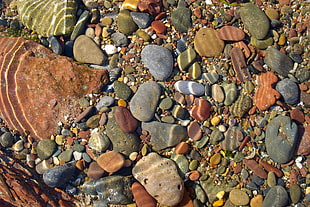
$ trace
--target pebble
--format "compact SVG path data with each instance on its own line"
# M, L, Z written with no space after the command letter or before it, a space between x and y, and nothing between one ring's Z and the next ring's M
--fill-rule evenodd
M238 92L237 94L237 86L234 82L230 83L224 82L222 85L223 90L225 95L224 104L226 106L230 105L236 100Z
M133 93L129 86L128 86L124 83L120 81L114 81L113 86L117 97L121 99L126 100L126 101L130 99Z
M172 160L162 157L156 153L152 152L145 156L137 162L132 171L134 178L138 180L145 188L150 195L156 198L159 203L163 205L172 206L176 205L182 200L184 192L184 185L183 181L179 175L177 168L175 164Z
M264 182L264 181L262 180L267 178L267 174L265 170L264 172L264 168L263 170L256 161L252 159L244 159L243 162L249 169L253 171L259 181ZM254 180L254 178L252 178L253 182L254 182L258 185L262 184L260 183L256 183Z
M287 77L289 73L289 71L293 69L293 61L287 56L278 50L274 48L270 47L268 47L266 51L266 55L265 56L264 61L271 69L271 70L276 72L281 75L285 77Z
M273 45L274 41L273 37L268 37L265 39L260 40L255 38L256 37L251 37L250 42L253 46L259 49L264 49L268 48L268 47Z
M129 41L126 35L122 33L118 32L116 32L112 34L111 37L111 38L113 42L116 47L122 47L127 46Z
M138 28L138 27L134 21L131 15L130 16L130 11L126 10L121 10L123 11L120 11L117 17L117 24L119 32L120 32L126 35L129 35L136 31Z
M228 25L221 27L216 33L217 38L218 38L222 40L231 41L240 41L244 39L245 37L245 33L240 29L236 27L232 26L229 26Z
M210 157L210 164L215 165L219 164L221 161L221 157L222 157L220 153L216 153Z
M184 71L188 69L188 67L190 67L195 60L196 58L196 54L195 50L190 47L188 48L177 57L177 61L179 69L182 71Z
M233 115L233 116L242 117L252 108L252 100L250 96L245 94L241 94L235 102L230 108L230 110Z
M152 29L158 34L162 34L166 33L167 28L164 23L158 20L156 20L152 22L151 25Z
M132 192L135 202L137 206L138 207L156 207L157 203L157 202L146 190L139 182L134 182L132 185Z
M74 57L78 62L85 63L89 63L99 65L103 64L103 63L106 59L106 57L102 51L94 41L90 38L85 35L81 35L77 37L74 43L73 50Z
M276 162L281 163L286 163L290 161L292 159L297 140L297 133L298 129L297 125L293 122L291 121L290 117L280 115L270 121L268 125L267 125L265 142L266 146L267 152L272 159ZM276 147L273 146L278 146Z
M173 105L173 100L169 97L165 97L167 98L162 99L159 104L159 108L163 110L167 110L171 109Z
M56 149L56 144L53 140L47 139L46 139L39 141L39 142L36 149L38 156L41 160L43 160L47 159L52 156Z
M196 141L201 139L203 133L198 122L196 121L191 122L188 126L187 129L187 131L188 137Z
M155 121L150 121L152 122L142 122L142 126L141 124L142 130L148 131L151 136L151 138L150 142L152 146L153 150L157 150L166 149L164 148L175 146L186 138L187 136L186 128L176 124L173 124L163 123Z
M138 122L132 115L129 109L126 108L121 106L117 106L115 109L115 114L114 112L115 120L120 127L123 131L128 133L133 132L135 131L138 126L139 123Z
M302 136L301 139L300 143L297 150L297 155L309 155L310 153L310 146L309 148L310 140L310 127L309 125L305 127L305 131Z
M294 204L298 203L299 199L300 201L301 194L301 190L298 184L291 184L289 191L289 193L291 200Z
M0 142L1 146L7 148L7 147L11 147L14 143L14 139L13 135L9 132L7 132L3 133L0 137Z
M119 153L115 151L109 151L100 155L96 160L98 165L105 171L111 173L117 172L119 170L123 167L125 162L125 158Z
M204 95L205 91L205 89L203 85L199 83L192 81L177 81L174 85L174 87L177 91L186 95L191 95L200 96Z
M250 204L251 207L261 207L261 206L263 202L263 196L259 194L257 195L251 199Z
M95 105L97 106L95 106L98 111L100 111L101 108L105 107L109 107L113 105L115 101L116 100L112 97L108 96L102 96L104 97L100 97L99 102Z
M130 110L133 116L140 121L151 121L154 116L156 108L158 104L160 95L161 93L161 89L159 85L155 82L153 81L149 81L140 85L140 86L132 98L129 104L130 106Z
M131 12L130 14L133 19L134 22L136 23L138 27L143 29L148 27L149 26L151 21L151 17L148 13L136 12Z
M51 167L50 165L50 161L46 160L44 160L40 162L35 165L35 169L38 174L42 175L45 171Z
M188 30L188 29L192 27L192 23L191 19L192 13L190 9L185 7L178 7L177 9L172 12L171 16L172 24L176 29L177 30L182 33L186 33Z
M217 102L222 103L224 101L225 97L224 91L223 90L221 86L217 84L213 84L211 88L212 98Z
M164 81L165 80L171 75L173 67L173 58L171 52L171 51L164 47L156 45L148 45L143 48L143 49L141 53L141 59L144 65L148 68L150 72L156 80L160 80Z
M71 161L73 155L73 151L72 149L68 149L64 151L58 156L58 159L61 161L67 162Z
M76 38L82 34L85 30L86 25L88 20L90 16L90 12L88 10L84 10L75 24L74 28L71 34L70 39L72 41L76 40Z
M259 8L253 4L251 3L245 3L240 9L240 17L246 28L250 32L252 36L258 39L264 39L266 36L269 30L270 25L269 20L265 13Z
M87 174L88 177L96 180L102 177L105 171L96 163L98 162L91 162L88 169Z
M183 178L185 178L185 176L189 171L189 162L185 155L179 154L172 154L170 159L174 161L175 161L176 164L178 169L179 175Z
M99 126L99 123L101 116L100 114L96 114L98 115L94 115L87 119L86 124L87 126L91 128L95 128Z
M189 67L188 72L190 76L193 80L199 79L202 73L202 70L200 64L197 62L195 62Z
M274 172L270 171L269 173L268 171L267 179L267 183L269 187L272 187L276 186L276 177Z
M74 176L77 170L74 164L75 163L66 163L66 164L53 167L46 170L43 174L43 180L49 187L56 188L54 187L60 188L66 186L67 182L71 180Z
M61 55L63 53L63 49L60 43L56 37L52 36L51 36L49 37L48 38L49 46L52 50L55 53Z
M104 46L104 51L107 53L105 54L112 55L118 52L117 47L114 45L108 44Z
M243 139L243 134L240 128L235 126L231 127L229 127L225 133L225 139L220 143L221 147L225 150L232 151L238 148L240 145Z
M245 192L239 189L232 189L234 190L230 191L229 195L229 199L232 204L237 206L241 206L246 205L248 204L250 200L248 194Z
M285 78L277 83L275 89L280 93L283 98L285 102L286 103L292 105L298 103L299 99L299 88L297 84L291 80L287 78Z
M213 57L219 55L220 55L224 48L224 41L217 38L215 30L210 28L201 28L196 34L194 40L194 47L196 51L200 56Z
M92 133L90 138L88 142L88 145L93 149L99 152L103 152L104 151L110 146L111 142L107 136L103 132L97 131Z
M180 142L180 143L176 145L175 149L175 153L178 154L185 154L189 152L189 144L188 144L185 142Z
M199 121L204 121L208 119L210 115L211 106L209 102L204 99L200 98L195 98L194 102L194 106L192 108L190 112L190 115L195 119Z
M289 201L288 195L285 189L281 186L273 186L268 192L263 202L261 207L280 206L282 207L287 206L287 205Z

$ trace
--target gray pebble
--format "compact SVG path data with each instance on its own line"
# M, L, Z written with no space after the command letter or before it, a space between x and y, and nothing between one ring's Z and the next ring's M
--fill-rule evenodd
M108 107L113 105L115 101L116 100L112 97L108 96L105 96L101 97L99 101L96 105L97 110L100 111L101 108L104 107Z
M288 195L285 189L281 186L273 186L268 192L263 202L262 207L283 207L287 206L287 205L289 201Z
M52 50L55 53L61 55L63 51L63 49L60 43L56 37L52 36L51 36L48 38L49 46Z
M68 181L72 179L73 178L76 171L75 163L67 163L67 164L56 166L52 168L46 170L43 174L43 179L45 183L49 186L53 188L57 187L58 188L64 187Z
M298 85L294 82L287 78L286 79L279 81L276 86L276 90L280 93L283 98L285 102L285 103L293 105L294 104L298 103L299 99L299 89Z
M74 27L72 34L71 32L70 40L74 40L85 31L86 25L87 22L90 16L90 12L87 10L85 10L80 16L77 22Z
M271 69L272 70L276 72L285 77L287 77L289 72L289 71L293 69L293 61L287 56L275 48L269 47L266 51L266 55L264 61Z
M172 161L173 159L177 165L179 174L183 179L185 178L185 174L189 171L189 162L185 155L181 154L173 154L171 157Z
M129 86L128 87L125 83L118 81L114 81L114 89L117 97L127 101L128 100L129 100L133 92L132 91Z
M204 95L205 91L205 89L203 85L199 83L192 81L178 81L174 84L174 88L181 93L185 94L186 95L193 95L200 96Z
M48 159L53 154L56 149L56 143L52 140L48 139L44 139L40 141L39 142L36 149L37 151L38 157L42 160Z
M0 142L1 146L7 148L7 147L11 147L14 143L14 139L13 135L9 132L7 132L3 133L0 137Z
M131 12L130 15L132 16L133 20L138 26L140 28L147 28L150 24L151 20L151 16L147 13L137 12Z
M128 44L128 38L126 37L127 36L119 32L116 32L112 34L111 37L111 38L113 42L116 47L120 47L127 46Z
M191 11L189 8L183 7L179 7L174 11L173 11L171 16L172 22L172 23L178 31L182 33L186 33L188 30L188 29L192 27L191 15Z

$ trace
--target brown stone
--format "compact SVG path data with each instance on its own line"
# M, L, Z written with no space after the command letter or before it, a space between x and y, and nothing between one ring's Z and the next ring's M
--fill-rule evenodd
M59 122L63 120L65 116L76 116L78 113L79 99L86 94L94 92L99 92L104 85L108 80L108 74L106 70L93 70L84 66L78 65L69 58L55 54L52 51L37 43L23 38L10 38L2 37L0 41L1 46L0 51L1 75L0 80L1 84L7 86L1 88L1 95L0 108L1 116L9 127L22 133L26 131L33 137L37 139L49 138L54 133Z
M189 192L188 194L187 190L184 190L183 200L182 198L181 202L176 206L179 207L194 207L194 204L190 196L189 197Z
M242 142L242 141L244 137L242 132L240 128L235 126L231 127L229 127L227 131L225 133L225 138L220 144L221 148L225 150L232 151L238 148Z
M130 111L126 108L121 106L117 106L115 109L115 115L114 113L115 119L115 120L120 127L124 132L130 133L135 131L138 126L138 122L133 116Z
M204 121L209 118L210 114L210 110L211 106L209 102L204 99L199 98L195 98L194 103L195 103L191 111L190 115L195 119L199 121Z
M210 28L201 28L196 34L194 40L194 47L196 51L200 56L213 57L219 55L220 55L224 48L224 41L218 38L217 38L215 30Z
M194 140L198 140L200 139L202 135L202 131L198 122L194 121L190 123L188 127L188 136Z
M216 36L220 39L230 41L239 41L244 39L245 37L245 33L240 29L236 27L232 26L224 26L218 30L216 34Z
M94 179L98 179L102 177L105 171L99 166L97 162L92 162L89 167L88 169L87 176L90 178Z
M253 100L259 110L266 110L270 107L275 104L276 100L280 98L281 97L280 93L273 88L274 84L276 84L278 80L278 78L273 72L269 71L268 72L261 74L258 78L257 83L258 81L258 86L255 94Z
M104 170L111 173L115 172L122 168L124 166L125 160L123 156L119 153L115 151L109 151L107 152L102 154L97 158L97 162L100 167Z
M243 52L242 51L240 48L235 47L231 50L230 55L232 60L232 64L238 80L244 83L245 82L250 80L251 79L251 75L248 69Z
M261 160L260 159L259 164L263 166L266 171L270 172L274 172L276 176L280 178L281 177L284 175L282 171L268 163L265 161Z
M164 23L160 21L154 21L151 23L151 27L153 28L155 32L161 34L166 32L166 27Z
M256 196L251 199L250 204L251 207L261 207L263 202L263 196L259 194L259 195Z
M178 154L187 154L185 153L189 152L189 144L188 144L185 142L180 142L180 143L176 145L175 149L175 153Z
M256 50L252 47L254 46L248 45L243 41L239 41L237 42L232 43L232 44L233 47L237 47L241 49L243 52L245 57L248 58L250 57L251 53L251 50L253 51L254 50ZM252 49L250 50L250 47Z
M259 164L254 160L253 159L251 160L244 159L243 162L248 168L254 172L254 174L263 179L266 179L267 178L267 174L265 170L259 167Z
M132 193L134 197L135 202L137 206L138 207L156 207L157 202L156 201L146 190L140 183L136 182L135 181L132 185Z
M196 170L192 170L191 172L190 170L189 178L191 181L195 181L199 180L200 176L200 172Z
M301 138L301 140L297 151L297 155L304 155L306 156L310 154L310 125L309 125L307 126L306 126L303 134Z
M301 124L305 121L305 117L303 112L299 109L295 108L297 109L292 109L290 113L290 115L291 119L299 123L300 124Z
M155 16L161 12L162 5L161 2L163 1L159 0L139 0L138 7L138 9L142 12L146 12L154 16Z

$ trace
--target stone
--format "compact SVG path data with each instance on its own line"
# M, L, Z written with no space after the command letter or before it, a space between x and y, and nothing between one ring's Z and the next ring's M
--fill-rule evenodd
M240 17L246 28L251 34L254 37L258 39L264 39L266 36L269 30L270 25L269 20L265 13L259 8L253 4L251 3L245 3L240 9Z
M116 122L114 118L115 117L110 117L106 126L106 133L110 140L112 144L113 151L119 152L127 156L133 152L138 151L138 149L140 141L136 134L134 133L127 133L122 130Z
M139 123L138 122L132 115L130 111L126 108L121 106L117 106L115 109L115 114L114 112L115 120L120 127L121 127L123 131L128 133L133 132L135 131L138 126Z
M200 129L200 125L197 121L193 121L188 125L187 129L188 137L196 141L201 139L203 133L201 127Z
M46 139L39 141L39 142L36 149L38 156L41 160L44 160L49 158L55 152L56 148L56 144L53 140L47 139Z
M88 126L90 128L95 128L99 126L99 123L101 115L99 114L95 114L97 115L94 115L88 118L86 122L86 126Z
M252 45L257 48L260 49L264 49L268 48L268 47L273 45L274 41L273 37L266 37L266 39L259 40L254 37L251 37L250 41L251 45Z
M75 163L68 163L66 164L57 166L47 169L43 174L43 180L48 186L53 188L57 187L58 188L65 187L67 184L67 182L74 178L75 174L77 170L74 164Z
M52 36L51 36L47 39L49 43L49 48L51 48L54 53L61 55L63 51L63 49L60 43L56 37Z
M276 177L274 172L270 171L269 173L268 171L267 178L267 185L270 187L272 187L276 186Z
M170 159L174 161L175 161L175 162L177 166L179 175L184 179L186 174L189 172L189 162L185 155L179 154L172 154Z
M187 144L187 143L183 141L176 145L175 149L175 153L178 154L185 154L189 152L189 144Z
M191 18L192 14L191 10L188 8L182 7L178 7L177 9L172 12L171 16L172 24L176 29L177 30L182 33L186 33L192 26Z
M136 12L131 12L130 14L133 19L134 22L136 23L138 27L143 29L148 27L149 26L151 21L151 17L148 13Z
M158 34L162 34L166 33L167 28L165 24L162 22L158 20L156 20L152 22L151 25L152 29Z
M155 121L150 121L152 122L142 122L142 127L141 125L142 130L144 130L148 131L151 136L151 140L150 141L151 144L153 149L157 151L157 150L166 149L164 148L175 146L186 138L187 136L186 128L176 124L173 124L163 123Z
M126 101L130 99L132 95L133 92L132 91L129 86L128 87L125 83L118 81L114 81L113 85L114 87L115 92L118 98L119 97L121 99L126 100Z
M277 185L277 186L272 187L268 192L263 202L261 207L270 207L287 206L289 202L289 200L288 195L285 189L281 186Z
M234 82L230 83L224 82L223 84L222 82L222 87L225 95L224 104L226 106L230 105L236 100L237 96L237 87L235 83Z
M191 110L190 113L191 116L198 121L204 121L208 119L210 115L211 106L209 102L204 99L200 98L195 98L194 103L194 105Z
M161 92L161 88L160 87L156 82L152 81L148 81L140 85L140 86L132 98L129 104L130 106L130 110L133 116L140 121L151 121L154 116L158 103Z
M177 57L177 60L178 66L181 71L185 71L194 61L196 58L196 54L195 50L190 47L188 48Z
M149 14L155 16L160 13L160 12L162 8L162 3L158 0L153 1L151 0L139 0L138 7L138 9L142 12L148 13Z
M213 57L219 55L220 55L224 48L224 41L217 38L215 30L210 28L201 28L196 34L194 40L194 47L196 51L200 56Z
M30 136L38 140L49 138L55 131L59 123L66 116L75 117L79 112L79 99L85 95L94 92L99 92L108 80L108 75L106 70L95 70L75 63L69 58L55 54L50 50L39 44L23 38L0 38L1 49L0 47L0 53L4 55L0 58L5 67L0 68L4 75L8 69L11 75L5 78L9 84L5 84L6 87L2 87L0 110L2 117L9 128L19 131L22 135L26 131L30 133ZM34 111L40 111L40 113L34 113ZM37 97L40 93L40 98Z
M196 96L200 96L204 95L205 91L205 89L203 85L199 83L192 81L185 81L179 80L181 81L177 81L174 85L174 87L177 91L186 95L191 95L191 94Z
M269 154L270 158L277 162L281 164L289 162L292 158L294 154L296 147L298 137L297 134L298 128L296 124L287 116L278 116L271 120L267 126L266 133L265 142L268 155Z
M98 111L100 111L100 109L104 107L108 107L112 106L115 102L115 99L113 97L109 96L102 96L104 97L100 97L99 102L97 102L96 106L95 106Z
M80 16L78 20L75 25L70 37L70 40L73 41L80 35L82 35L85 31L86 25L90 16L90 12L88 10L84 10L82 14Z
M304 132L301 138L297 151L297 155L304 155L306 156L310 154L310 146L309 148L310 142L310 127L309 125L305 127Z
M243 117L252 107L252 98L248 95L243 93L241 94L240 94L238 98L235 102L230 108L230 112L231 112L233 116L239 117Z
M301 190L298 184L291 184L289 191L289 193L291 200L294 204L298 203L299 199L300 201L301 195Z
M131 187L133 196L137 207L156 207L157 203L156 201L146 190L139 182L134 182Z
M156 153L153 152L143 157L137 162L132 171L134 178L138 180L144 187L151 196L157 200L160 204L169 206L173 206L178 204L182 200L184 192L184 185L183 181L179 175L177 168L175 164L172 160L162 157Z
M243 159L243 163L251 170L255 173L254 174L260 178L265 179L267 178L267 174L265 170L264 172L264 169L260 167L258 163L255 160L251 159Z
M117 24L119 32L120 32L126 35L132 34L134 32L138 29L138 27L134 21L128 10L123 10L121 11L120 11L117 17Z
M257 195L251 199L250 204L251 207L261 207L261 206L263 202L263 196L259 194Z
M251 79L251 75L248 69L246 61L243 53L241 49L237 47L233 47L230 52L230 54L232 61L233 68L236 74L238 80L244 83L245 82L250 80Z
M224 91L223 90L221 86L217 84L213 84L211 88L212 97L216 102L221 103L224 101L225 97Z
M160 80L163 81L165 80L171 75L173 67L173 58L171 52L171 51L164 47L156 45L148 45L143 48L143 49L141 53L141 59L143 63L149 70L152 75L156 80Z
M129 41L128 40L128 39L125 34L123 34L119 32L116 32L112 34L111 37L111 38L113 42L116 47L120 47L127 46Z
M229 194L229 199L232 204L237 206L241 206L246 205L248 204L250 200L248 194L246 192L239 189L233 189Z
M117 49L118 48L114 45L108 44L104 46L104 51L105 51L107 55L112 55L118 52Z
M74 26L76 22L76 14L78 6L77 1L68 1L58 0L54 1L48 0L19 0L17 3L17 7L20 18L23 24L28 28L35 31L39 34L45 37L54 36L66 35L70 35L73 30ZM36 5L35 7L32 5Z
M171 109L173 105L173 100L169 97L165 97L167 98L162 99L159 104L159 108L163 110L167 110Z
M225 138L220 144L222 148L222 149L230 151L232 151L238 148L240 145L244 137L243 138L243 134L240 128L235 126L231 127L229 127L225 133Z
M188 72L190 76L193 80L199 79L202 73L201 67L199 63L198 62L194 62L188 69Z
M14 137L10 132L7 132L3 133L0 137L0 143L2 147L6 148L11 147L14 143Z
M105 56L103 52L98 46L92 39L85 35L81 35L76 38L76 39L74 43L73 50L74 57L78 62L85 63L89 63L99 65L103 64L107 57Z
M61 161L67 162L71 161L73 155L73 151L72 149L68 149L64 151L58 156L58 159Z
M299 99L299 88L297 84L291 80L287 78L285 78L277 83L275 88L281 95L284 100L284 102L291 105L296 104L298 103Z
M92 133L90 138L88 142L88 145L93 149L99 152L102 152L106 150L110 146L111 142L108 137L108 136L103 133L103 132L97 131L99 132L94 132Z
M261 160L260 159L259 164L262 165L265 170L269 172L273 172L276 176L280 178L281 177L285 174L279 169L274 166L263 160Z
M125 158L119 153L115 151L109 151L100 155L96 160L98 165L105 171L111 173L117 172L119 170L123 167L125 162Z
M225 25L218 30L217 30L216 34L217 38L222 39L220 40L233 41L240 41L244 39L245 37L245 33L240 29L236 27L232 26Z
M281 75L285 77L287 77L289 73L289 71L293 69L293 61L287 56L278 50L274 48L270 47L268 47L266 51L266 55L265 56L264 61L271 69L271 70L276 72Z

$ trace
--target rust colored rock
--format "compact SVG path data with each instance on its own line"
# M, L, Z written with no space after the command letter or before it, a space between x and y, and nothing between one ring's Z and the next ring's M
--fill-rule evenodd
M105 171L99 166L97 162L92 162L89 167L87 174L88 177L94 179L98 179L102 177Z
M154 21L151 23L151 27L153 28L155 32L161 34L166 32L166 27L164 23L160 21Z
M256 161L252 159L253 160L248 160L244 159L243 162L248 168L254 172L254 174L255 174L259 177L263 179L266 179L267 178L267 174L265 170L259 167L259 165Z
M307 126L306 126L303 134L301 138L301 140L297 151L297 155L304 155L306 156L310 154L310 125L309 125Z
M251 75L248 69L243 52L242 51L240 48L235 47L231 49L230 55L232 60L232 64L238 80L244 83L245 82L250 80L251 79Z
M126 108L121 106L117 106L115 109L115 115L114 113L115 119L115 120L120 127L124 132L129 133L134 132L138 126L138 122L133 116L130 111Z
M99 166L104 170L111 173L115 172L119 170L124 166L125 160L123 156L119 153L115 151L108 151L108 152L101 154L96 160Z
M276 176L280 178L281 177L284 175L282 171L268 163L265 161L261 160L260 159L259 164L263 166L266 171L270 172L274 172Z
M136 182L135 181L132 185L132 193L134 197L135 202L137 206L138 207L156 207L157 203L155 199L150 195L140 183Z
M243 52L246 58L249 58L251 54L251 49L248 47L252 47L250 44L249 46L243 41L240 41L232 43L232 46L235 47L240 48ZM252 48L252 52L254 49L255 48Z
M305 121L305 117L303 112L299 109L295 108L297 109L292 109L292 112L291 110L290 115L291 119L299 123L300 124L301 124Z
M189 197L189 192L188 194L187 190L184 190L183 200L182 198L181 202L176 206L179 207L194 207L194 204L190 196Z
M185 153L189 152L189 144L188 144L185 142L180 142L180 143L176 145L175 149L175 153L178 154L187 154Z
M210 110L211 106L209 102L204 99L199 98L195 98L194 102L195 104L192 109L190 115L195 119L199 121L204 121L209 118L210 114Z
M91 92L98 92L108 82L108 74L106 70L93 70L84 66L78 65L69 58L55 54L52 51L37 43L23 38L4 37L0 39L0 62L1 66L0 80L1 84L0 109L1 116L9 127L22 133L29 132L31 136L37 139L49 138L56 128L58 123L66 116L75 116L78 112L78 99Z
M276 100L280 98L281 97L280 93L273 88L276 83L277 83L278 79L278 78L273 72L269 71L268 72L261 74L263 75L258 76L258 86L255 94L253 98L254 102L259 110L266 110L270 107L275 104Z
M195 181L199 180L200 176L200 172L196 170L192 170L191 172L190 170L189 178L191 181Z
M194 121L193 121L189 124L188 129L188 136L194 140L200 140L200 139L202 135L202 131L198 122Z
M226 25L228 26L224 26L218 30L216 34L219 39L231 41L239 41L244 39L245 38L245 34L242 30L238 28L233 26L230 26Z
M162 6L161 2L163 1L159 0L139 0L138 5L138 9L142 12L146 12L154 16L155 16L161 12Z

